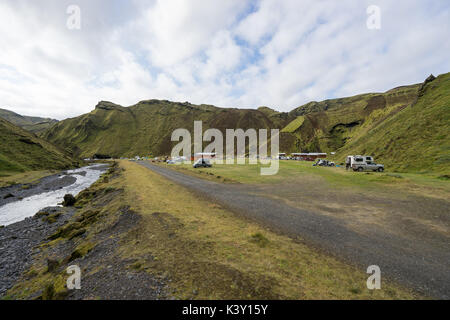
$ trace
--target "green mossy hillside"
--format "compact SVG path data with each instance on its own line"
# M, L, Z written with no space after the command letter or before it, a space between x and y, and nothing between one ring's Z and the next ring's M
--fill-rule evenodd
M0 108L0 117L26 130L36 134L40 133L44 131L53 125L58 122L58 120L47 118L35 117L27 116L23 116L12 111Z
M435 78L431 77L421 84L398 87L383 93L370 93L347 98L328 100L320 102L313 102L293 110L290 115L299 116L282 130L282 152L336 152L336 156L331 158L342 163L347 155L358 154L365 154L374 156L378 162L385 164L388 170L411 172L441 172L448 171L450 160L450 144L449 140L450 122L450 72Z
M77 165L77 161L73 160L68 154L48 142L21 128L1 118L0 119L0 174L29 171L53 169L66 169Z
M197 105L157 100L148 100L129 107L124 107L105 101L100 102L92 112L75 118L64 120L58 123L43 134L44 138L82 157L91 157L96 154L107 155L114 157L133 157L137 155L169 155L173 147L177 142L171 142L171 135L175 129L184 128L193 133L194 121L203 121L203 130L210 128L216 128L225 133L225 129L240 128L245 130L249 128L261 129L282 128L291 120L287 113L282 113L266 108L261 108L257 110L247 109L220 108L208 105Z
M374 114L363 126L364 134L354 137L338 152L337 157L343 158L347 154L370 154L375 156L378 162L382 162L390 168L398 171L431 172L439 172L450 173L450 141L449 137L450 129L450 73L439 76L434 80L424 84L421 88L416 102L408 105L385 120L385 112L381 110Z

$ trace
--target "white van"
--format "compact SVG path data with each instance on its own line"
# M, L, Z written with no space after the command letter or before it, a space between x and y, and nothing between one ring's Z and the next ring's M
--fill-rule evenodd
M384 171L384 166L380 164L376 164L372 156L366 156L357 155L353 156L347 156L346 161L346 168L347 170L351 169L355 171L363 171L368 170L373 171L377 171L381 172Z
M373 162L373 157L369 156L365 156L357 155L354 156L352 155L346 157L346 165L348 165L351 167L355 164L369 164Z

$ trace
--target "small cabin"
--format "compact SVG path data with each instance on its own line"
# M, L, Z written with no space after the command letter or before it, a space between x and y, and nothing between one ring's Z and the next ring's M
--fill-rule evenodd
M191 157L191 161L195 161L199 159L215 159L217 154L215 153L195 153L194 156Z
M292 153L291 156L295 159L297 159L303 161L315 161L318 159L324 159L327 157L327 153Z

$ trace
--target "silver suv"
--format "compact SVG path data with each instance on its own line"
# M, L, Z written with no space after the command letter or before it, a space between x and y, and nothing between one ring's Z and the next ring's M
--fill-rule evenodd
M371 156L365 156L357 155L355 156L347 156L346 159L346 168L347 170L351 169L354 171L360 171L358 172L367 171L374 171L383 172L384 170L384 165L378 164L375 163L373 157Z
M365 171L374 171L383 172L384 170L384 165L380 164L378 164L371 162L373 163L365 163L356 165L353 170L356 171L362 172Z

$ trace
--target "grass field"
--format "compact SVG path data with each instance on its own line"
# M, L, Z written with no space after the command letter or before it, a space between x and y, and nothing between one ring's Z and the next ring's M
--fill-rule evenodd
M141 260L140 268L155 272L168 273L173 279L173 286L179 298L192 298L192 292L196 292L195 299L259 299L274 298L297 299L373 299L412 298L411 293L388 283L384 283L384 290L370 291L365 286L367 277L365 273L306 246L301 241L278 235L259 226L241 219L216 204L198 198L191 193L150 171L131 162L122 162L121 166L126 170L124 177L120 184L125 187L128 203L132 203L132 209L142 214L145 222L138 235L133 236L133 240L120 248L125 257L145 257L147 253L156 256L156 261Z
M260 175L260 170L263 165L231 165L219 164L215 165L211 168L205 168L195 169L190 165L186 164L176 165L170 165L169 167L175 170L180 170L185 173L214 181L223 182L233 182L249 184L260 184L301 183L313 180L319 182L323 182L324 186L337 189L363 190L385 192L392 190L424 195L437 198L448 199L450 196L450 185L448 177L435 174L421 174L388 172L382 173L376 173L368 172L362 173L350 171L346 171L344 167L313 167L311 162L293 161L280 161L280 168L278 174L271 176L264 176ZM168 166L165 163L159 165Z
M259 165L215 165L207 169L195 169L188 165L167 165L160 162L160 165L201 178L222 183L238 183L243 190L262 196L278 200L292 207L339 219L349 229L362 233L372 232L376 229L381 233L386 233L415 242L425 242L424 237L447 244L450 233L448 213L450 194L450 183L448 179L438 175L387 172L389 173L363 173L347 171L342 167L313 167L311 162L287 161L280 161L280 168L278 174L273 176L260 176Z

